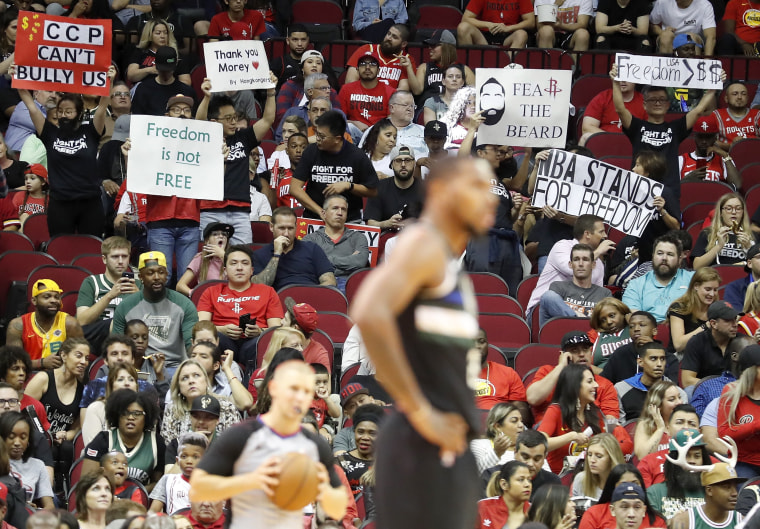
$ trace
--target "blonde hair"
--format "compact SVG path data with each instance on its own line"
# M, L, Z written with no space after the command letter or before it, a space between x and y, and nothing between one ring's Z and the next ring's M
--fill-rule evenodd
M753 281L748 287L745 296L743 308L743 312L747 313L751 312L757 314L760 310L760 288L758 288L758 281Z
M648 391L639 420L639 422L645 430L646 435L652 435L657 428L654 417L649 410L649 405L654 405L657 409L661 409L662 404L664 400L665 394L671 387L678 387L674 382L667 380L661 380L652 385ZM662 417L667 424L669 418Z
M718 234L721 228L725 226L722 219L722 209L729 200L734 199L739 200L743 209L739 229L748 234L752 234L749 215L747 213L747 207L743 198L737 193L727 193L720 198L716 204L715 213L711 227L709 228L708 237L707 248L714 246L718 238Z
M595 445L601 445L608 455L610 459L608 473L615 466L625 462L623 454L618 441L611 433L602 433L594 436L590 439L587 449ZM596 497L598 490L604 488L605 483L601 481L600 475L592 474L589 468L589 459L587 451L584 463L584 473L582 481L583 494L588 497Z
M221 402L221 397L214 394L211 390L212 386L205 369L200 363L192 359L187 359L180 364L171 380L170 389L171 400L173 404L172 413L177 420L181 420L189 413L192 403L185 396L180 393L179 384L179 379L183 369L191 365L198 367L206 382L206 394L214 395Z
M727 412L728 423L731 428L735 428L738 424L736 416L736 411L741 399L747 396L753 389L758 373L758 366L753 365L745 369L736 381L730 385L728 390L721 397L718 405ZM726 406L729 409L725 410Z
M267 367L271 362L276 352L280 350L285 339L291 336L297 336L305 346L306 338L302 332L297 329L286 327L277 327L272 333L272 337L262 360L261 369L262 373L266 372Z
M144 26L137 48L145 50L149 49L152 44L152 33L157 25L161 25L166 26L168 38L168 45L178 52L177 41L169 24L166 20L160 19L151 19Z

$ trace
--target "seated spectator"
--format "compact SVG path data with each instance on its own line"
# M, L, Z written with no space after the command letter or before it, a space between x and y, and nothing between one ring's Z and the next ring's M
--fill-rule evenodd
M622 133L621 121L612 103L612 88L601 92L592 98L586 107L582 122L582 136L579 140L579 145L585 145L591 135L601 132L607 132ZM623 81L619 83L625 106L632 115L642 120L646 119L647 114L644 108L643 96L636 88L636 83Z
M557 7L556 20L552 22L542 22L537 20L537 47L542 48L561 48L565 50L580 51L589 50L591 37L588 29L589 23L594 14L592 0L576 0L572 2L564 2ZM538 16L538 9L542 2L535 2L534 14Z
M637 362L641 371L632 377L617 383L615 387L620 401L620 419L621 423L639 418L642 414L649 390L659 381L671 381L664 375L666 362L666 353L663 345L656 342L651 342L637 348L638 357ZM686 393L678 388L680 392L680 398L679 403L684 403L688 401Z
M728 0L722 20L724 30L716 45L716 55L720 56L733 55L743 55L747 57L754 57L758 55L757 44L760 40L760 32L757 25L753 23L752 18L756 14L757 2L753 1L745 2L738 0Z
M415 75L415 62L405 50L409 41L410 33L409 27L398 23L391 26L380 44L366 44L361 46L352 54L347 63L347 72L345 82L350 83L359 80L358 60L369 53L376 56L381 66L378 75L379 81L389 85L392 89L407 91L411 88L408 78Z
M152 490L150 496L151 501L150 512L171 514L190 507L189 497L190 485L189 480L194 469L208 448L209 442L204 434L189 431L178 438L178 448L176 460L181 473L171 474L164 474Z
M582 470L576 474L572 482L571 493L572 497L583 497L599 500L612 468L625 461L617 439L610 433L600 433L590 438L587 448Z
M112 29L119 32L123 32L124 26L119 18L113 11L107 0L95 0L91 1L85 0L73 0L69 5L62 8L66 10L63 16L74 19L96 20L101 19L110 19L112 24ZM113 39L115 43L123 42L124 38L118 35ZM56 15L61 14L55 10L49 10L48 13ZM135 3L144 5L144 0ZM52 3L54 6L57 2Z
M228 224L217 222L207 224L203 232L203 251L196 254L178 281L176 291L190 297L194 287L206 281L223 279L225 275L224 266L224 258L229 246L229 242L234 232L234 227Z
M80 408L81 426L81 432L84 445L89 444L100 432L108 430L108 424L106 420L105 407L106 402L112 393L120 389L126 389L134 391L138 391L138 372L131 363L123 362L114 362L109 369L105 387L105 395L99 397L93 401L85 408ZM75 454L78 458L80 454Z
M647 427L654 435L649 435L649 444L642 442L635 453L640 460L638 467L642 474L644 488L664 481L663 464L669 451L669 443L679 431L688 428L699 429L699 418L693 407L688 404L675 404L678 399L675 384L663 382L658 384L648 394L648 402L644 405L643 416L637 424L637 428L642 422L649 423ZM654 398L657 394L660 404L655 404ZM663 401L663 390L668 396ZM659 418L663 418L664 427L660 422Z
M680 240L671 232L657 238L653 245L653 258L652 263L653 269L642 276L630 281L623 294L622 301L632 311L645 311L651 313L658 323L665 321L667 308L686 291L694 272L685 270L679 267L684 249Z
M217 438L217 428L221 411L221 406L217 398L210 394L197 396L193 400L190 407L190 432L202 433L207 439L210 446ZM167 444L166 451L166 461L165 474L175 474L179 472L177 463L177 459L179 444L179 438L176 438Z
M284 348L297 350L303 352L306 342L306 338L300 330L290 327L281 326L275 329L272 333L269 343L260 363L250 377L248 385L248 389L256 401L258 398L258 392L263 388L263 381L265 377L269 366L277 352ZM325 362L324 357L319 362Z
M10 153L10 149L2 133L0 133L0 164L6 179L6 184L9 189L26 190L26 185L25 176L27 173L29 166L26 162L20 161ZM25 110L25 105L16 105L15 109L23 106ZM44 173L46 178L47 172Z
M663 466L664 482L651 485L647 490L647 497L653 508L659 512L668 520L684 509L692 506L701 505L704 501L704 491L700 480L702 472L694 472L686 470L675 464L669 459L665 459ZM686 461L692 465L709 465L709 455L704 440L698 439L687 452ZM699 430L687 428L678 432L669 444L669 457L675 459L678 455L678 447L683 447L690 440L700 435Z
M388 167L391 167L391 160L390 155L394 148L398 144L397 135L398 131L396 127L389 118L383 118L373 125L363 142L362 149L370 159L380 181L390 178Z
M31 215L39 213L46 213L49 200L49 185L47 177L47 171L43 165L39 164L33 164L26 169L24 174L25 188L24 193L14 193L12 201L22 227L20 231L23 232L23 224L27 218ZM7 222L3 222L4 230L10 226Z
M241 419L232 400L210 393L211 385L206 372L201 364L194 360L188 359L181 363L172 379L170 393L167 394L167 400L161 428L161 436L168 443L191 430L190 410L195 398L204 395L212 395L220 402L220 413L216 431L220 433Z
M287 167L279 164L279 160L275 162L272 168L271 186L274 194L275 202L275 207L299 208L303 206L290 194L290 183L294 172L301 160L309 141L305 133L298 132L293 134L288 138L286 150L284 152L288 161ZM302 119L296 116L292 116L285 119L294 118L303 121ZM325 98L324 103L330 103ZM270 215L270 223L273 221Z
M305 108L307 128L306 134L309 143L316 143L317 139L316 132L316 120L325 113L333 109L330 98L318 95L308 102ZM347 142L354 144L358 142L352 136L350 132L353 129L361 139L361 135L360 131L351 125L347 124L346 132L344 132L343 137ZM341 110L336 111L344 116ZM285 113L287 117L289 111Z
M682 181L687 182L714 181L726 182L737 189L741 187L742 183L740 174L728 152L717 144L718 134L718 127L713 113L711 116L698 118L693 129L696 148L693 152L680 155L679 160L679 168Z
M154 79L159 73L156 61L159 48L164 47L169 47L175 50L177 57L175 73L177 80L189 86L191 83L189 62L180 57L174 33L167 21L159 19L152 19L145 24L141 32L141 36L127 69L126 77L132 83L137 83L146 79Z
M512 403L500 402L491 407L486 418L486 432L484 438L471 440L469 446L475 458L478 470L481 475L485 470L498 465L502 465L509 461L514 460L514 451L519 434L525 430L520 409Z
M179 59L177 50L170 46L160 46L155 53L154 65L157 72L156 77L145 77L134 90L132 102L132 113L161 116L170 110L170 99L178 95L186 97L192 103L195 93L191 87L180 80L178 76L178 67Z
M711 227L702 231L696 241L692 253L695 271L706 266L736 264L746 262L746 253L755 243L755 236L750 227L750 217L746 210L746 204L743 198L738 193L729 193L722 196L716 204L715 212L720 212L713 220Z
M747 86L740 82L732 82L725 89L725 100L727 107L714 110L713 115L717 119L719 130L719 136L716 145L725 151L729 149L731 144L745 138L755 137L755 124L760 114L758 109L750 109ZM729 5L738 3L733 0Z
M351 382L342 389L340 395L340 402L344 417L351 420L356 410L365 405L372 404L385 405L382 401L376 400L370 393L368 389L361 384L356 382ZM353 426L346 426L340 430L333 440L333 453L337 456L356 448L356 441Z
M190 502L191 507L191 511L186 515L192 525L192 529L216 529L225 525L226 517L223 509L225 502L223 501L211 502L207 500L202 502Z
M390 86L377 80L380 67L378 58L370 53L358 59L357 68L359 72L359 80L342 85L339 95L342 108L350 122L362 131L373 125L388 114L389 101L394 91Z
M278 169L291 169L289 156L286 151L288 139L294 134L301 134L307 138L308 129L305 119L308 119L308 114L306 118L294 114L290 114L283 119L280 125L281 138L280 142L267 160L266 163L272 174L275 174Z
M129 463L126 455L122 451L114 450L103 455L100 460L100 466L103 470L104 476L109 480L113 487L113 491L114 499L122 499L142 505L148 502L148 497L128 476L128 471Z
M528 523L534 525L539 524L547 527L574 526L577 520L577 516L575 510L575 503L570 500L570 490L565 486L549 485L536 493L531 492L531 507L528 512L527 517Z
M487 2L483 0L475 0L467 5L457 30L458 41L460 45L483 45L494 44L513 49L526 48L528 41L528 32L533 30L536 24L533 6L529 1L523 0L516 2L501 0L497 2Z
M441 75L442 79L439 84L440 92L431 96L425 100L423 111L425 124L435 120L440 120L445 116L449 109L458 90L464 86L465 82L465 76L462 66L458 64L451 64L443 70Z
M485 330L480 328L476 339L475 348L479 351L481 360L481 369L475 384L476 406L481 410L486 411L492 409L496 404L515 401L526 402L525 389L519 375L511 368L503 364L488 360L488 342Z
M173 0L151 0L149 4L150 8L149 12L143 12L131 18L126 24L126 31L131 35L141 35L146 24L150 21L164 20L168 23L168 27L179 43L184 52L190 37L194 36L192 24L188 18L180 14L175 7Z
M329 96L332 107L341 111L341 104L336 90L337 78L333 79L334 75L329 64L325 62L321 53L315 50L308 50L301 55L301 65L299 75L285 82L277 93L276 104L276 115L274 123L279 126L287 111L294 107L303 107L305 103L318 95ZM306 80L314 74L320 74L307 84Z
M67 314L61 310L61 297L62 291L56 282L48 279L40 279L32 287L32 296L31 300L34 310L10 321L7 331L6 345L14 345L22 347L30 355L33 370L55 369L63 363L57 353L64 341L68 338L80 338L84 336L81 326L73 316Z
M428 99L443 93L444 83L449 67L456 64L463 78L457 89L464 85L475 86L475 74L469 66L459 63L457 54L456 37L448 30L436 30L430 38L423 42L429 47L430 60L419 65L416 71L416 82L409 86L419 102L426 103ZM425 123L429 121L426 114Z
M724 301L718 300L712 303L707 311L706 331L696 335L689 340L684 350L684 354L681 366L681 382L684 388L694 385L707 376L720 375L723 370L725 354L729 341L736 336L737 327L738 311Z
M658 0L654 5L650 15L652 33L657 37L658 52L662 54L672 54L674 47L674 40L678 35L687 34L693 41L703 43L705 56L713 56L716 42L716 34L715 13L712 6L708 0L689 0L679 3L668 0Z
M424 127L414 122L414 119L416 107L412 93L407 91L397 90L391 97L388 118L397 130L397 134L396 143L406 145L414 149L416 156L427 156L427 147L424 141ZM374 127L371 127L365 131L361 141L358 147L363 147L366 143Z
M323 206L323 218L325 226L303 237L302 241L313 242L322 249L334 268L334 273L338 288L344 291L347 278L355 271L367 267L369 260L369 250L366 236L362 233L346 228L346 217L348 202L343 195L330 195L325 198Z
M47 418L45 408L39 401L28 396L25 392L25 388L28 378L32 371L31 364L31 360L27 352L21 346L8 345L0 346L0 383L4 383L17 391L17 396L20 400L18 408L27 410L27 408L32 407L45 431L50 430L50 424Z
M45 463L33 456L35 449L31 441L32 433L35 428L27 415L17 411L4 411L0 417L0 437L5 443L12 473L19 479L26 493L27 502L45 509L55 509L53 490Z
M346 474L352 492L355 498L363 491L362 478L374 464L375 458L374 448L380 425L384 415L383 408L376 404L368 404L358 407L352 417L354 436L356 448L336 456L336 461L340 464Z
M129 464L128 475L131 479L139 481L147 487L159 480L164 470L164 461L165 445L163 440L155 429L158 419L159 409L153 399L145 394L128 389L120 389L111 394L106 404L106 418L111 430L100 432L86 447L82 471L83 475L99 468L100 460L104 455L116 449L127 455Z
M596 36L595 48L602 50L621 50L646 54L653 50L649 36L649 6L633 0L600 0L598 5L594 21Z
M669 440L671 416L676 407L687 402L685 392L675 383L669 380L662 380L654 383L647 392L634 433L634 453L641 460L647 455L662 449ZM694 423L699 423L697 418Z
M682 353L690 339L706 330L707 316L708 307L719 297L718 291L720 286L721 276L711 267L706 267L699 270L693 275L686 293L671 304L668 310L668 324L670 328L670 343L667 348L674 353Z
M307 28L303 25L297 23L288 25L285 37L286 53L269 61L270 70L278 77L276 88L279 91L282 85L287 81L296 78L301 69L301 58L310 45L310 39Z
M198 341L192 345L189 354L189 358L197 361L205 369L207 377L212 383L212 393L232 399L239 411L249 410L254 400L241 381L243 377L242 371L237 363L233 361L233 352L228 349L223 352L216 343L207 341Z
M539 424L550 403L555 401L555 389L562 372L568 365L577 364L586 367L591 366L591 341L586 334L579 331L572 331L565 334L562 339L557 365L545 365L540 367L526 390L526 401L531 405L535 422ZM614 387L609 381L598 375L593 375L597 385L595 400L596 405L602 412L606 419L618 419L620 410L618 399Z
M487 493L489 497L478 502L478 517L476 529L486 529L498 526L504 527L513 524L517 528L527 520L527 513L530 505L529 501L532 491L532 482L530 478L530 470L526 464L518 461L510 461L502 466L499 470L492 475L487 489Z
M612 295L608 289L592 284L592 274L596 265L594 252L590 246L580 243L571 248L569 265L572 271L572 280L556 281L550 284L548 289L540 298L540 312L539 323L542 327L549 319L556 317L574 317L589 318L596 304L602 300Z
M381 42L391 27L396 24L407 24L408 16L405 3L401 0L388 0L381 2L377 0L358 0L353 9L352 27L360 39L376 43Z
M250 201L250 207L249 220L271 223L271 217L272 209L270 201L274 201L274 196L269 183L271 179L271 172L266 170L259 173L258 171L261 161L265 165L263 149L259 147L252 149L248 157L248 170Z
M428 155L420 158L416 161L415 174L415 180L418 173L420 179L425 179L431 168L440 161L444 160L451 155L455 154L444 149L448 134L446 124L441 121L435 120L426 123L424 131L424 139L425 143L428 148Z
M719 376L709 378L704 381L695 388L691 396L690 403L694 408L700 417L704 414L706 407L714 400L720 397L724 389L737 380L739 374L740 375L738 362L740 353L746 348L753 345L758 345L754 337L741 335L739 335L730 341L726 351L724 369L723 373Z
M441 121L447 126L447 140L444 148L457 153L468 134L473 138L478 127L481 121L476 116L476 98L475 89L471 87L463 87L457 91L446 113L441 117Z
M405 145L400 145L392 150L389 156L390 162L389 166L393 173L393 177L379 180L377 195L370 198L364 211L364 215L368 225L381 227L383 231L398 231L403 227L408 219L417 218L421 212L422 204L424 199L421 182L414 177L415 171L414 151Z
M12 114L9 119L9 124L4 136L4 142L8 149L18 152L22 149L26 140L31 136L36 136L36 128L30 114L29 108L24 104L17 104L14 109ZM57 108L60 96L58 92L45 90L34 90L32 94L34 104L46 119L48 113L52 110L57 117ZM15 188L19 186L11 186Z
M758 334L758 329L760 329L760 290L757 283L752 281L747 288L745 301L743 307L743 314L740 318L738 324L738 333L745 336L754 337Z
M210 22L210 26L208 32L208 37L224 37L225 39L240 40L261 40L261 36L266 30L264 18L259 11L252 9L246 9L246 2L243 0L222 0L226 10L213 16Z

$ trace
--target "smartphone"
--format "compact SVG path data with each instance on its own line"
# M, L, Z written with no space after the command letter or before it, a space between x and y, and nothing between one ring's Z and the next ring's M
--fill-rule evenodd
M246 327L247 324L251 324L252 322L251 313L246 314L242 315L239 318L239 327L245 331Z
M121 274L123 278L134 279L135 276L133 271L125 271Z
M707 166L707 159L703 158L700 158L696 160L696 168L697 170L708 167Z

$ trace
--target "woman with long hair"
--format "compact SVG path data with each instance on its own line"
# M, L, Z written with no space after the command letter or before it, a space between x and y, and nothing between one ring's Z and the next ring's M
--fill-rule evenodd
M5 487L6 515L5 513L4 521L16 528L25 528L27 519L29 515L26 509L26 492L17 478L12 474L11 469L8 449L5 442L0 442L0 483Z
M740 477L752 477L760 474L760 453L757 449L758 434L760 434L760 423L757 419L760 415L760 346L752 345L739 352L738 366L741 373L737 381L730 385L728 390L723 393L718 408L718 432L721 437L730 436L737 444L739 460L735 468Z
M480 123L476 117L476 94L474 88L465 86L457 91L453 98L448 110L441 120L447 127L447 141L444 149L457 151L465 138L472 130L476 130Z
M667 425L674 408L683 403L682 396L682 391L674 382L667 380L655 382L649 389L634 433L634 453L639 460L649 454L666 448L670 439L667 430Z
M517 529L526 521L529 508L532 489L532 484L529 467L524 463L517 461L509 461L491 476L486 491L488 497L478 502L478 519L476 529L485 529L500 528Z
M530 508L527 515L527 521L543 523L548 529L570 529L574 528L576 520L575 504L570 498L570 491L565 485L547 484L539 488L533 496Z
M301 350L284 346L283 348L275 352L269 364L264 378L261 384L261 388L258 393L258 397L254 406L250 413L252 415L260 415L268 412L271 406L271 397L268 386L273 377L275 371L279 365L289 360L296 360L305 361Z
M363 145L363 149L371 161L380 179L392 177L394 171L390 168L391 162L389 155L392 149L396 146L397 138L397 130L389 118L383 118L374 125L370 130Z
M194 287L208 280L225 279L224 262L225 253L229 246L229 242L234 233L234 227L229 224L218 222L212 222L206 226L203 232L203 250L195 255L178 281L176 290L189 297Z
M689 287L685 293L671 304L667 314L668 323L670 328L670 343L667 348L669 352L680 353L684 350L688 341L693 337L706 330L707 312L709 305L720 297L718 292L721 282L721 277L712 267L703 267L695 272L690 281Z
M116 362L109 371L106 383L105 397L92 402L88 407L82 410L82 438L85 445L89 444L99 432L108 431L108 423L106 419L105 404L112 393L120 389L125 389L133 391L137 391L138 373L133 364L124 362ZM77 458L81 454L75 454Z
M288 327L280 327L272 331L272 336L262 359L261 364L254 372L249 381L248 389L251 393L256 401L260 390L263 386L263 382L270 364L278 351L283 348L292 348L302 352L306 343L306 338L300 330Z
M629 463L621 463L612 468L597 503L586 510L581 519L579 529L615 529L617 525L615 520L610 511L609 507L614 489L622 483L634 483L644 488L643 478L639 470L633 465ZM648 500L645 500L647 515L640 525L640 529L645 529L651 527L666 528L665 519L651 507Z
M170 25L165 19L150 19L143 28L139 41L127 67L126 76L131 83L137 83L149 77L154 77L158 75L158 71L155 65L156 53L160 47L167 46L174 49L179 57L178 45ZM191 84L188 61L183 61L180 57L175 72L176 78L187 85Z
M517 437L525 428L520 410L514 403L501 403L495 404L486 417L486 427L485 438L470 441L470 448L475 457L479 474L487 469L514 459L514 450Z
M28 165L26 162L16 160L9 150L4 138L4 134L0 133L0 167L5 175L7 184L9 189L25 189L26 186L25 175Z
M2 34L0 34L0 75L5 75L14 59L15 43L16 45L17 24L19 13L18 9L10 9L3 14L2 23Z
M591 438L587 447L582 471L575 475L572 485L572 497L582 496L592 498L596 500L600 497L604 485L613 467L624 462L624 458L617 439L613 435L606 433L601 433Z
M430 98L443 92L443 80L449 67L457 64L464 72L463 85L475 86L475 76L470 66L459 64L455 37L450 31L445 30L423 42L428 45L429 53L429 61L419 65L416 71L418 89L413 89L415 96L421 96L419 100L423 102ZM425 122L429 121L425 115Z
M462 65L456 64L452 64L444 69L443 75L443 79L440 83L441 92L433 95L426 100L423 105L424 119L425 124L434 120L441 120L449 109L457 92L465 85L465 74ZM425 67L424 63L420 68Z
M738 333L753 337L760 328L760 282L754 281L748 285L745 297L743 308L744 315L739 318L737 329Z
M105 474L103 469L99 468L91 472L83 474L77 484L76 508L80 529L104 529L106 525L106 512L113 502L114 498L113 491L113 486Z
M755 242L755 237L750 225L750 216L746 209L746 204L742 196L737 193L727 193L721 197L716 204L715 215L711 226L700 233L691 252L695 271L706 266L732 264L743 264L746 259L746 252Z
M549 450L546 458L553 473L559 474L563 467L565 456L578 456L587 446L591 436L604 432L604 419L600 410L595 403L596 394L598 386L590 366L579 364L570 364L563 369L558 378L554 394L553 402L548 408L538 429L547 437ZM618 425L612 433L619 441L624 454L631 452L633 445L626 431ZM590 429L591 435L587 435Z
M592 330L588 334L593 343L592 353L593 357L593 365L600 369L604 367L610 355L620 347L632 341L627 319L631 312L630 308L617 298L609 297L603 299L596 304L590 318L590 326Z

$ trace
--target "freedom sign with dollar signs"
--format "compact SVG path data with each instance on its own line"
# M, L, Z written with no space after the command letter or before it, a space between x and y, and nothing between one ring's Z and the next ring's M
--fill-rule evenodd
M25 11L19 12L15 54L16 71L12 83L13 88L39 89L106 96L110 93L107 72L111 62L112 20L96 20L74 19Z

